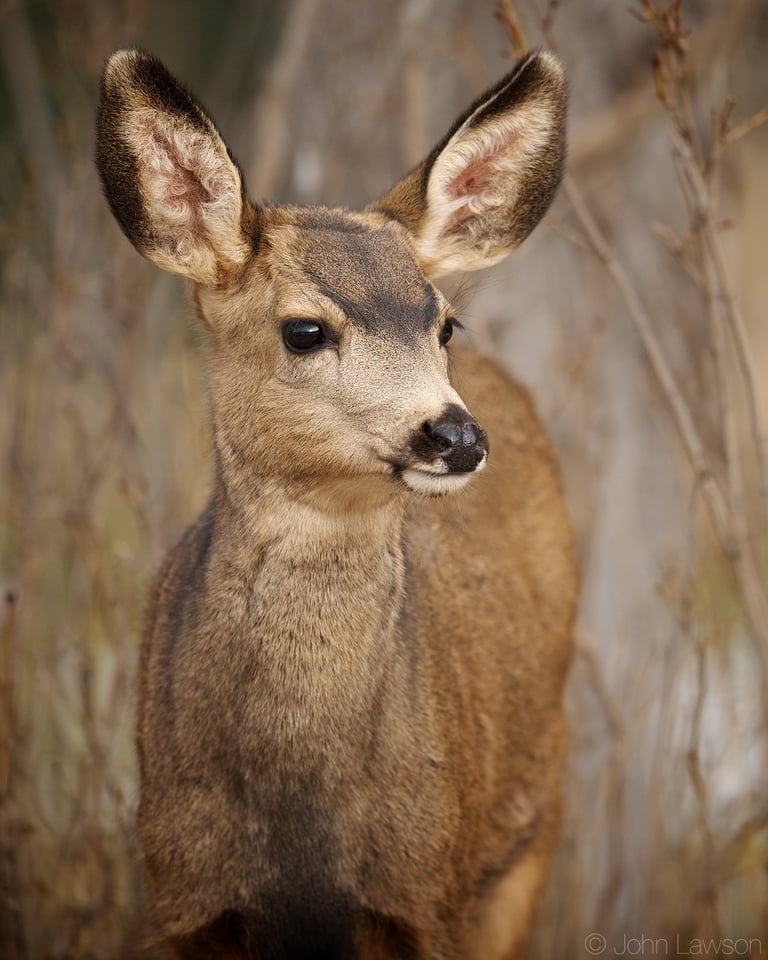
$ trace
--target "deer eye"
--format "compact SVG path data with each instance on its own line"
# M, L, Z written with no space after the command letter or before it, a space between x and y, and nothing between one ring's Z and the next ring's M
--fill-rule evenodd
M455 326L458 322L451 318L447 318L441 331L439 337L440 346L445 346L452 338Z
M291 352L298 354L303 354L312 352L323 346L327 339L322 326L319 322L307 319L294 319L284 322L281 329L284 343Z

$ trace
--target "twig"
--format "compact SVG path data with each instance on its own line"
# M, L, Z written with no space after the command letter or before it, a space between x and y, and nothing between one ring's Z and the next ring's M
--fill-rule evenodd
M521 23L515 7L511 0L499 0L494 11L494 16L501 25L508 37L512 46L510 55L516 58L522 57L527 49L527 45Z
M755 455L764 533L768 531L768 432L757 400L756 379L744 322L730 289L714 211L716 205L721 154L726 141L733 100L727 100L719 112L713 112L711 122L712 140L709 150L705 152L693 116L687 37L681 22L682 0L675 0L670 7L665 0L643 0L641 19L654 25L658 41L655 70L658 97L674 121L671 134L675 164L689 213L691 234L697 241L703 281L700 286L706 297L710 321L710 337L717 378L720 425L726 471L726 488L717 487L717 497L722 503L715 503L715 487L710 483L703 489L719 533L733 564L762 667L763 709L768 717L768 597L754 553L754 543L747 521L741 454L731 394L732 377L726 354L728 337L734 346L747 399L749 424ZM759 114L752 118L753 126L760 122Z
M402 76L404 103L401 131L402 158L407 169L415 166L430 149L428 114L428 72L421 41L425 32L425 26L433 16L435 0L410 0L401 6L399 21L399 47L402 52Z
M752 553L751 546L729 500L712 468L703 443L694 423L690 409L679 390L656 335L638 294L626 271L613 255L606 239L588 208L580 191L570 176L565 176L564 189L593 250L606 267L628 308L629 314L649 362L652 371L672 412L674 421L695 477L712 517L715 529L725 552L733 564L745 604L746 612L753 629L761 667L764 709L768 712L768 599Z
M763 833L768 833L768 807L765 806L753 817L740 824L726 845L721 851L718 863L718 871L720 883L725 883L733 878L736 866L746 847L758 836Z
M577 653L582 659L587 669L591 686L601 706L610 730L614 743L624 743L624 726L620 712L609 692L603 678L594 645L583 627L578 625L575 632L575 648Z
M291 95L311 36L318 0L297 0L290 5L283 32L283 40L269 73L263 94L259 99L251 155L259 158L250 166L246 179L254 197L271 197L277 194L287 161L289 124L286 119Z
M549 46L555 53L559 53L559 46L554 36L554 22L560 4L560 0L549 0L546 12L541 21L541 30Z
M588 243L580 232L571 228L560 218L550 212L543 218L542 223L573 245L585 251L592 250Z
M12 102L16 112L23 145L26 149L26 155L33 169L39 214L42 222L53 222L52 211L58 210L59 190L62 174L62 167L54 120L46 91L46 83L39 54L30 26L27 5L17 3L11 5L0 32L0 53Z
M676 426L688 455L695 475L704 479L717 490L715 511L724 518L728 515L726 506L705 453L705 449L694 424L690 410L679 390L648 317L635 288L623 267L614 257L606 239L588 208L581 192L570 175L565 175L563 188L569 200L593 251L603 263L627 305L633 323L648 357L652 370L673 413ZM732 548L726 536L724 544L729 552Z
M689 232L701 262L701 273L698 280L698 285L705 295L709 322L709 339L714 369L715 395L713 401L715 407L716 423L720 424L725 467L726 487L737 518L741 515L743 500L743 490L734 407L730 395L730 380L727 359L725 326L717 293L717 285L710 258L706 256L701 235L707 200L694 186L693 156L689 150L683 152L673 148L673 159L681 190L688 208L691 225ZM682 142L683 138L678 133L676 140Z
M757 399L756 376L744 320L729 287L725 262L717 228L713 220L711 202L708 195L707 186L691 152L688 141L674 129L672 135L677 152L686 162L686 169L691 187L695 193L695 198L692 202L695 216L700 219L702 239L706 247L705 253L714 273L715 288L713 294L724 313L735 348L744 383L748 406L751 433L757 459L759 487L764 521L768 524L768 430Z
M625 807L625 787L626 740L624 724L619 710L605 683L593 644L583 627L577 626L575 637L576 650L587 668L590 685L603 711L611 733L611 762L604 766L609 778L606 794L606 813L610 820L609 835L613 837L622 836ZM614 914L616 900L622 885L622 867L620 858L613 857L610 869L599 898L599 916L608 917Z
M16 594L10 589L5 593L4 604L2 638L3 677L0 681L0 704L2 712L2 726L0 730L0 806L7 800L10 782L13 727L13 694L14 656L16 621Z
M27 955L24 942L17 859L18 843L18 821L11 807L9 795L12 757L13 717L13 685L16 620L16 594L10 589L5 593L2 629L2 646L3 676L0 685L0 707L2 711L2 726L0 730L0 955L9 960L23 960Z
M687 768L697 801L701 828L705 846L706 867L702 881L702 890L713 928L711 932L718 940L721 936L721 924L715 872L714 868L716 861L716 846L710 822L707 783L701 769L699 749L703 711L707 692L706 651L703 643L699 640L696 647L697 661L697 687L687 759Z
M751 117L727 131L724 136L724 140L727 145L733 144L740 140L754 129L760 126L768 121L768 104Z

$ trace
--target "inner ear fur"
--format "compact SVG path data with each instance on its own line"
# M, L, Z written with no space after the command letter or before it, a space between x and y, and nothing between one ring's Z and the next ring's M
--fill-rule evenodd
M157 59L137 49L117 51L109 60L103 73L97 135L97 164L108 201L120 226L139 252L159 266L209 286L219 285L230 273L242 267L252 249L258 227L258 215L249 202L240 169L205 109Z
M565 126L567 88L562 68L556 57L548 52L532 52L463 113L426 159L371 207L401 222L414 236L417 256L425 272L434 276L456 270L469 270L490 265L504 257L528 236L549 207L562 177L565 155Z

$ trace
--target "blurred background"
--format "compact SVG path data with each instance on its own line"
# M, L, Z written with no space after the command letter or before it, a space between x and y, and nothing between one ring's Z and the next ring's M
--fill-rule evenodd
M583 566L581 614L567 700L572 732L562 842L530 952L537 960L566 960L591 955L768 957L768 465L766 455L768 332L768 126L761 126L768 100L768 7L763 0L560 0L397 0L363 3L346 0L1 0L0 5L0 767L0 956L4 958L129 958L137 955L141 888L135 837L134 681L144 598L160 559L205 502L210 472L206 392L195 324L183 284L140 259L110 217L93 167L94 115L102 60L116 46L138 44L158 55L206 103L243 166L252 197L356 206L372 200L421 159L458 113L526 47L553 46L563 59L571 82L570 174L549 216L513 258L492 270L448 283L469 336L532 387L559 454Z

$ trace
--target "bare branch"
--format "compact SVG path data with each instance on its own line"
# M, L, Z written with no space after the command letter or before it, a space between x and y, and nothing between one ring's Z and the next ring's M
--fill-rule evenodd
M304 60L304 52L310 39L318 0L297 0L290 5L283 34L283 40L268 76L263 94L259 99L251 155L257 158L248 170L247 182L256 197L274 196L278 191L282 174L287 162L288 145L288 128L285 122L289 104L299 71Z
M724 312L729 332L732 337L744 384L748 404L751 434L758 464L758 477L764 522L768 523L768 429L758 402L756 373L746 327L740 310L730 290L724 256L719 237L719 232L713 218L712 208L706 184L685 137L676 130L672 130L672 137L679 155L686 161L686 171L692 188L695 192L693 207L694 216L700 219L702 239L706 247L707 260L713 272L713 297Z
M635 287L624 268L613 255L606 239L588 208L578 188L570 176L565 176L564 190L595 253L605 265L625 303L656 380L673 415L674 422L698 484L713 520L714 526L726 554L732 561L742 593L746 611L754 632L756 649L761 663L764 709L768 712L768 599L746 534L729 498L715 475L688 405L681 393L648 316Z
M701 739L702 718L707 692L706 651L704 644L699 640L696 646L697 676L697 689L687 756L687 767L689 778L692 784L698 805L700 826L703 838L706 867L702 880L702 893L711 926L711 934L719 938L721 934L721 927L718 892L714 867L716 862L716 848L714 835L711 825L707 782L701 767L699 746Z
M768 121L768 104L750 118L727 131L725 135L725 142L729 145L734 144L755 129Z
M0 683L0 708L2 724L0 728L0 806L7 800L9 787L11 766L11 752L13 740L13 694L14 654L16 627L16 594L10 589L5 593L2 630L2 652L3 674Z
M511 55L517 58L523 56L527 49L527 45L521 23L515 7L511 0L498 0L494 13L494 17L500 24L507 35L512 46Z

